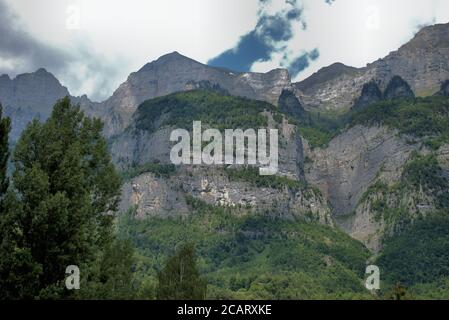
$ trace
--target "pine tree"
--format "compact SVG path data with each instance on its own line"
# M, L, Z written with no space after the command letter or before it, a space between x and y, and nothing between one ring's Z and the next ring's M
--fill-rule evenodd
M206 296L207 284L205 280L201 278L196 265L196 257L194 245L189 244L184 246L172 257L167 261L166 265L158 275L157 299L164 300L204 300Z
M112 228L113 214L117 209L121 181L111 161L106 142L102 136L102 123L97 119L88 119L77 106L70 105L70 100L67 96L56 104L50 118L43 125L36 120L26 128L17 144L13 156L14 171L13 176L13 190L5 197L5 213L0 219L2 242L0 264L0 295L9 298L58 298L72 295L63 288L65 270L68 265L78 265L81 270L97 260L102 250L110 244L113 238Z

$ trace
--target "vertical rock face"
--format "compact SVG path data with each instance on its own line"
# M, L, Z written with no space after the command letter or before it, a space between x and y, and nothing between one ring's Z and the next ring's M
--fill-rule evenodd
M403 140L397 137L395 133L384 127L370 127L356 126L338 136L329 143L329 148L312 150L306 146L306 156L313 160L313 165L306 169L306 179L318 187L327 196L332 205L335 216L343 216L351 214L355 209L360 199L369 186L375 179L381 167L390 174L391 180L400 173L400 169L408 159L414 147L409 145Z
M134 205L140 217L155 215L165 217L175 215L188 215L191 210L188 204L189 197L201 200L211 205L234 208L237 214L257 213L283 217L289 219L303 218L332 226L331 212L326 198L316 189L310 188L305 181L304 170L304 156L302 140L295 125L289 123L287 119L279 114L270 112L272 106L257 102L268 107L260 111L260 115L266 119L266 128L279 130L279 166L276 176L253 178L242 165L187 165L177 166L171 176L162 178L148 172L133 178L124 185L122 196L122 206L124 210ZM170 110L153 117L141 117L150 109L149 102L138 109L126 131L115 137L111 143L111 150L115 163L125 169L139 167L144 167L150 163L160 166L170 164L170 151L173 145L170 141L170 134L173 128L170 122L165 123L163 119L170 119ZM161 104L191 95L176 93L177 94L154 100ZM213 103L219 102L216 93L204 91L201 100L206 103L210 94ZM245 99L223 96L224 101L231 99L239 105L249 102ZM232 112L231 105L222 101L220 107ZM142 127L137 124L143 119L148 126ZM209 126L207 117L202 124L205 128ZM232 175L229 171L242 173L242 175ZM209 111L210 104L202 107ZM262 181L274 181L273 185ZM200 111L196 116L202 116Z
M398 221L388 224L383 217L378 217L375 208L380 199L385 202L385 206L394 208L400 206L408 208L406 217L412 219L421 211L420 204L429 204L428 195L420 191L408 194L394 194L388 191L376 192L377 188L371 189L377 184L388 186L393 185L401 181L404 168L406 164L411 158L414 151L419 150L420 146L411 144L386 127L372 127L356 126L344 132L333 140L326 149L311 150L306 143L305 155L312 160L306 167L306 179L318 187L331 203L334 222L354 238L362 242L369 248L374 251L380 250L385 236L392 231Z
M305 117L306 113L305 109L302 106L300 102L292 90L287 90L287 89L282 91L281 95L279 98L278 104L280 111L284 113L289 116L291 116L295 119L301 119Z
M383 94L375 81L372 81L364 85L362 91L361 95L356 101L354 105L353 110L362 110L370 105L374 104L383 100L391 100L403 98L414 98L415 96L408 83L398 76L394 76L390 81L387 86Z
M394 76L390 81L387 86L384 93L383 98L387 100L390 100L402 98L414 98L415 96L413 92L410 87L410 85L399 76Z
M359 97L354 105L353 109L358 110L364 109L366 107L370 105L378 102L382 100L382 93L378 85L373 81L371 81L363 86L362 92L360 97Z
M150 163L171 164L170 151L175 143L170 141L170 136L173 130L177 129L176 125L166 124L165 120L169 119L172 115L169 111L153 118L149 117L145 117L147 105L142 105L137 111L133 117L126 131L117 136L112 139L110 146L111 153L114 161L118 167L125 169L134 166L144 165ZM285 117L276 117L270 112L266 110L259 113L266 121L266 129L277 129L279 138L278 143L279 152L278 157L278 173L291 179L304 181L304 170L303 166L304 160L303 147L302 140L295 125L289 123ZM209 127L207 120L201 120L201 113L198 117L202 122L203 129ZM168 103L173 95L163 98L161 98L164 104ZM239 104L244 104L248 100L234 98ZM149 126L145 127L139 126L140 121L144 121ZM177 93L175 99L182 99L183 93ZM220 107L227 108L226 103ZM203 101L207 101L207 95L206 95ZM228 129L241 129L232 127Z

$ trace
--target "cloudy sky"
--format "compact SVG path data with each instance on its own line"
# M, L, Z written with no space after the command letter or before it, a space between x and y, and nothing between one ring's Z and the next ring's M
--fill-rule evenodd
M449 1L445 0L0 0L0 73L7 73L12 77L19 73L32 72L42 66L51 72L75 95L85 94L97 101L108 97L129 74L149 62L168 52L177 51L198 61L239 71L250 71L264 72L280 67L288 68L295 80L303 79L323 67L338 61L358 68L386 55L408 41L424 25L449 22Z

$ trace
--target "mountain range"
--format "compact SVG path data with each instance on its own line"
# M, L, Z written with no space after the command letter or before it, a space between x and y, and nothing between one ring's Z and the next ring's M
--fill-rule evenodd
M448 64L449 48L447 36L449 29L448 23L426 27L419 31L412 40L387 56L362 68L356 68L337 63L322 69L308 78L298 83L292 83L287 69L276 69L267 73L237 72L205 65L183 56L177 52L173 52L145 65L139 70L129 75L128 79L115 91L111 97L100 103L91 102L86 96L73 98L90 115L101 116L106 123L106 136L112 136L125 129L138 105L146 100L176 92L217 85L232 95L266 101L277 106L278 98L284 89L292 90L306 109L338 112L347 111L361 94L363 86L371 80L375 80L381 88L385 88L392 76L398 75L408 83L417 96L431 95L439 90L441 83L449 78L449 68ZM19 75L13 80L7 75L0 76L0 97L4 106L10 109L10 114L16 110L29 108L29 112L47 116L56 100L69 94L68 88L63 87L55 77L44 69L40 69L33 73Z
M436 218L449 209L449 35L449 24L424 27L412 40L387 56L359 69L338 63L322 69L301 82L293 83L287 70L278 69L265 73L239 72L208 66L174 52L147 64L133 74L105 101L96 104L85 97L71 97L88 115L101 118L105 124L104 134L108 139L113 160L125 177L121 206L123 212L131 208L139 219L185 217L201 205L228 209L238 216L263 214L289 221L303 220L343 231L370 250L371 258L388 267L400 256L395 246L408 236L418 221ZM193 120L201 120L209 126L231 125L251 128L260 126L280 129L280 170L277 176L263 179L249 168L194 166L171 167L169 156L170 148L169 135L174 128L190 128ZM13 121L12 142L16 140L32 118L47 119L56 100L71 94L52 74L42 68L33 73L20 75L13 79L6 75L0 76L0 101ZM262 237L271 232L265 227L244 236ZM322 257L327 265L332 265L331 258Z

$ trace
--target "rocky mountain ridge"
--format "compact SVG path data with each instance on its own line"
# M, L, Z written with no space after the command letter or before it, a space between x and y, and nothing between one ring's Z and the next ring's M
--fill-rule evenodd
M239 73L219 68L210 67L182 55L177 52L173 52L147 64L138 71L130 75L127 80L116 90L112 96L103 103L103 107L106 112L104 118L108 119L106 135L111 136L124 130L130 122L132 115L140 104L149 99L166 95L176 92L200 88L206 83L211 87L215 86L220 88L233 96L244 97L256 100L260 100L275 104L283 89L291 85L290 77L287 70L276 69L266 73Z
M352 68L338 63L322 69L304 81L294 84L296 94L303 103L305 107L310 109L317 108L321 110L337 112L347 110L352 107L355 101L360 95L365 84L375 81L383 91L394 76L399 76L409 83L416 96L425 96L430 95L438 91L442 82L449 78L449 24L438 24L425 27L416 34L413 39L384 58L378 60L362 68Z
M383 91L394 76L399 76L406 81L417 96L430 95L437 92L442 82L449 78L449 24L444 24L426 27L419 31L411 41L386 57L370 64L363 68L356 68L337 63L322 69L307 79L298 83L292 83L288 71L284 69L276 69L266 73L237 72L205 65L175 52L165 55L154 61L149 63L130 75L126 81L115 91L111 97L100 103L94 103L85 96L72 98L75 103L79 103L88 115L102 118L105 123L105 135L111 137L120 133L127 127L133 114L139 105L146 100L176 92L208 87L214 87L235 96L265 101L275 105L284 90L294 91L303 108L309 110L328 111L340 113L351 108L362 93L364 85L374 81ZM52 74L40 68L37 72L20 75L13 79L6 75L0 76L0 102L10 110L10 116L18 109L27 109L45 119L55 102L70 93ZM20 132L27 119L19 117L15 122L15 132Z
M449 60L449 24L426 27L417 34L413 40L388 56L360 69L335 64L324 69L300 83L292 84L287 70L278 69L265 73L238 73L205 65L174 52L149 63L133 74L105 102L93 103L85 96L72 98L88 115L99 117L105 122L105 135L109 138L110 148L114 161L121 170L128 170L147 165L163 166L169 163L169 134L179 123L169 122L174 112L152 113L158 104L151 105L159 97L167 104L174 103L171 94L205 92L203 99L208 100L212 91L220 97L213 96L211 101L225 100L223 108L229 103L229 97L240 99L235 105L250 105L259 108L256 100L268 102L271 107L252 114L251 121L257 118L266 128L279 128L281 133L280 173L269 182L256 179L247 173L236 175L246 177L247 181L232 180L223 167L204 167L180 168L171 176L162 176L143 170L128 180L123 187L122 210L135 206L138 217L183 215L189 213L188 196L213 205L237 208L244 208L243 212L268 212L291 219L304 218L330 225L336 224L375 252L382 248L382 239L402 222L387 225L385 216L378 219L373 208L385 194L365 194L374 186L381 183L390 187L400 182L404 169L417 151L426 155L425 138L411 138L386 125L367 123L342 128L325 147L313 148L307 139L298 133L304 119L321 110L341 113L352 108L356 110L367 108L378 102L386 102L399 98L414 98L415 94L448 96ZM46 119L55 101L70 93L54 76L40 68L36 73L21 75L12 80L7 76L0 77L0 100L13 120L13 139L17 139L21 131L32 118ZM436 208L435 199L418 189L396 194L387 204L404 207L415 215ZM438 150L438 160L443 170L441 175L447 177L447 144ZM242 120L249 121L245 114L252 110L239 110L233 113L239 126ZM215 125L228 117L216 111ZM177 115L182 120L188 113ZM200 113L207 118L208 112ZM143 118L145 126L139 125Z

